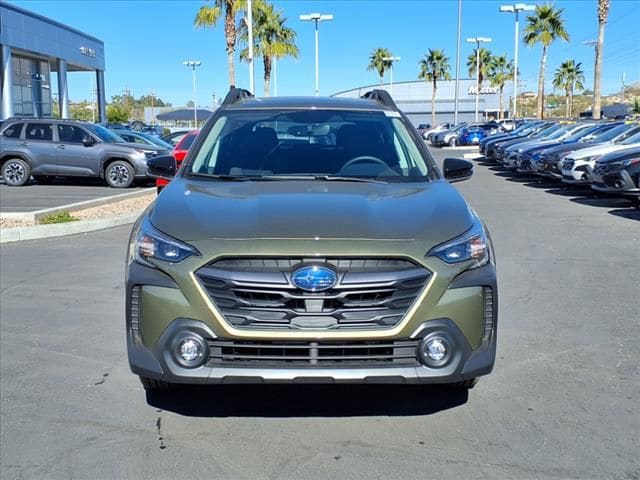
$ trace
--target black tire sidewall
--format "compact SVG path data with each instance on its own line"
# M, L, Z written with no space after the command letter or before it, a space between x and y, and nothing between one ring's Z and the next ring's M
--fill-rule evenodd
M31 176L31 168L29 164L25 161L19 158L13 158L6 161L2 166L1 172L4 180L5 185L10 186L22 186L26 184L29 180ZM13 163L17 163L21 164L25 171L25 178L21 181L17 183L9 183L6 176L6 168Z
M133 167L127 162L123 160L117 160L109 163L105 169L105 173L104 178L108 185L112 188L128 188L132 186L135 180L135 173ZM117 165L121 165L128 169L129 177L129 181L125 184L113 184L110 180L109 173L112 168Z

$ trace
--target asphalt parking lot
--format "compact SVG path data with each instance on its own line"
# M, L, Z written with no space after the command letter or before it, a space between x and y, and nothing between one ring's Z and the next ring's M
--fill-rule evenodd
M382 386L227 386L188 389L165 397L146 396L136 377L128 372L124 333L123 273L128 226L76 236L3 245L0 251L0 302L1 478L166 479L191 476L226 479L392 479L397 478L640 479L640 419L637 408L640 397L640 317L637 298L640 281L640 215L623 200L592 197L548 183L516 178L478 162L475 177L457 186L490 227L496 248L500 287L499 354L495 370L466 395L434 387ZM462 151L437 150L436 157L461 155Z
M59 179L53 185L40 185L33 181L22 187L9 187L0 181L0 212L28 212L66 205L73 203L116 195L129 192L136 188L144 188L137 186L127 189L116 189L108 187L103 181L91 179Z

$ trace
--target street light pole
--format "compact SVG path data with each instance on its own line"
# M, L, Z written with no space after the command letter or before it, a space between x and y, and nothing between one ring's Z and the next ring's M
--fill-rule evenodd
M202 66L200 61L188 60L190 61L184 61L182 64L192 69L193 89L194 114L194 128L197 128L197 106L196 83L196 75L195 71L196 67Z
M457 42L456 53L456 67L455 90L454 113L454 125L458 125L458 119L459 111L458 113L459 101L459 86L460 64L460 51L461 29L462 0L458 0Z
M516 118L517 114L518 79L518 60L519 38L519 11L532 11L536 9L535 5L529 5L522 3L512 5L506 5L500 6L499 11L502 12L515 14L515 34L514 57L514 72L513 103L512 118Z
M315 24L315 95L318 96L319 94L319 39L318 26L319 22L324 21L329 21L334 19L333 14L328 14L312 13L310 14L300 15L299 19L303 21L313 21Z
M394 62L399 61L400 61L401 57L395 57L391 56L389 57L383 57L382 60L386 62L390 62L391 63L390 70L390 95L393 96L393 66Z
M479 70L480 66L480 43L489 43L493 39L486 37L480 37L476 36L476 37L466 39L467 43L476 43L476 90L475 113L475 122L479 122L479 108L480 86L480 79L479 81L480 74Z
M249 62L249 86L251 93L255 95L255 87L254 64L254 52L253 29L252 6L252 0L247 0L247 20L248 40Z

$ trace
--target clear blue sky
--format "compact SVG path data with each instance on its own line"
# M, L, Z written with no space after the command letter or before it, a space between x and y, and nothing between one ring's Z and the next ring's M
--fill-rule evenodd
M191 72L181 64L184 59L202 60L202 66L197 71L198 103L203 106L211 103L212 94L224 95L228 87L222 22L212 30L195 30L192 19L204 1L181 0L139 1L111 0L11 0L16 4L96 36L105 42L107 99L127 88L137 97L152 90L164 100L180 106L192 98ZM312 23L298 21L299 14L312 12L333 13L336 20L320 24L320 87L322 95L377 82L377 73L366 71L369 53L376 47L385 47L401 58L394 71L394 81L416 80L418 70L417 63L428 48L443 48L455 70L457 0L339 0L274 0L276 7L285 11L289 25L298 32L299 58L282 60L278 66L278 94L283 95L304 95L314 93L314 39ZM603 84L605 94L620 91L623 71L628 84L640 81L640 0L612 0L605 41ZM550 47L546 74L548 89L554 69L564 60L573 59L583 63L587 88L592 88L594 49L582 43L597 37L596 0L556 0L553 4L564 9L567 28L571 36L571 43L557 42ZM489 48L495 53L513 56L514 15L497 12L499 5L508 2L496 0L463 0L462 38L479 35L493 37ZM520 71L526 90L536 90L541 48L520 46ZM70 74L70 97L75 101L90 97L91 81L89 74ZM248 87L248 65L236 61L237 85ZM262 65L259 59L256 63L256 91L262 93ZM462 43L460 71L466 73L463 62L474 46ZM525 23L521 15L521 30Z

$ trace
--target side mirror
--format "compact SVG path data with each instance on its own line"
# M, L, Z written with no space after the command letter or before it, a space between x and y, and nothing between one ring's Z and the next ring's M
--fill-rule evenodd
M148 174L152 177L161 178L171 180L175 176L177 169L176 159L171 155L161 155L150 158L147 162Z
M89 135L85 135L82 140L82 144L86 147L90 147L96 144L96 140L91 136Z
M446 158L443 163L444 178L452 183L469 179L473 174L473 164L466 160L454 158Z

